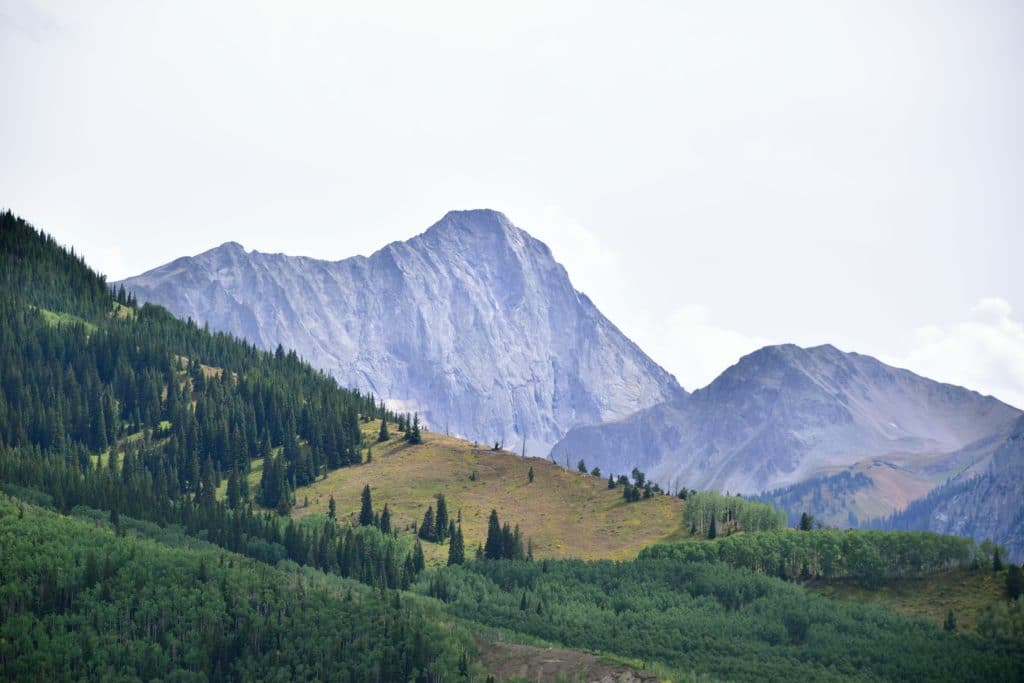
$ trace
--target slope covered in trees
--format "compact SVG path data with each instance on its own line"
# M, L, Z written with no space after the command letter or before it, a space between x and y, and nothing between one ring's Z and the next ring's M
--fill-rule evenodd
M656 544L643 550L640 557L650 559L672 559L684 562L720 561L729 565L787 579L820 577L826 579L853 579L866 585L874 585L887 578L917 577L957 568L966 568L975 563L991 563L991 549L977 546L971 539L924 532L885 533L872 531L821 529L799 531L783 530L730 536L710 542L688 541L671 544Z
M119 535L88 522L64 518L31 506L0 499L0 647L0 675L7 680L335 680L342 681L455 679L460 655L474 647L465 633L441 626L438 610L394 595L383 596L358 584L313 573L304 576L281 571L201 543L201 549L174 549L133 535Z
M672 680L686 680L695 674L710 674L714 679L839 681L858 680L987 680L1016 681L1024 674L1024 643L985 639L975 634L951 634L926 621L906 618L886 608L834 602L806 592L798 585L719 563L687 563L669 559L641 559L630 562L551 560L535 562L494 561L474 562L426 573L417 581L416 590L444 601L455 614L496 627L526 634L571 647L610 652L667 666Z

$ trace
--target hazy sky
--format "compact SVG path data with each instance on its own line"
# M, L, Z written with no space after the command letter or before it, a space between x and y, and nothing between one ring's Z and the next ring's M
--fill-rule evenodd
M0 2L0 202L57 237L115 280L234 239L249 248L338 259L420 233L450 209L490 207L548 243L579 289L689 389L700 387L743 354L766 343L835 344L1024 405L1024 140L1024 4L993 2L885 2L391 3Z

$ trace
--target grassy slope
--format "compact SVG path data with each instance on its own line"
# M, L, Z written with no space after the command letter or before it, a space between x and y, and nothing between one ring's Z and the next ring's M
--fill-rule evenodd
M567 471L551 462L537 458L522 458L505 450L497 452L440 434L424 432L424 444L409 446L394 432L391 441L373 444L373 463L333 471L326 479L296 490L297 506L292 515L297 518L314 513L326 513L330 495L335 497L339 519L355 519L359 510L361 489L368 483L372 489L375 510L380 511L388 503L394 526L400 529L420 520L437 493L444 493L453 519L461 508L467 556L485 539L488 515L494 507L503 523L519 524L525 538L532 538L535 557L561 557L626 559L634 557L644 545L663 540L677 540L688 535L682 521L683 502L669 495L626 505L619 489L607 490L607 479ZM427 543L424 548L429 563L446 562L447 546ZM363 427L369 443L375 441L380 422L372 422ZM528 482L529 467L535 470L535 482ZM470 481L471 472L477 471L477 481ZM311 504L302 506L307 496Z
M919 579L894 580L877 589L869 589L844 583L824 584L811 584L808 588L829 598L847 601L884 604L905 615L927 618L935 623L942 624L949 609L953 610L960 629L974 630L985 607L1004 598L1005 586L1005 573L996 574L987 570L972 571L957 570Z

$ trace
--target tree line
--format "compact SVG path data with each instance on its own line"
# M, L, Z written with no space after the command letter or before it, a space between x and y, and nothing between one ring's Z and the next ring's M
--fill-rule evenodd
M887 578L919 577L955 568L968 568L982 562L991 563L991 555L969 538L946 536L928 532L889 532L825 529L795 531L783 529L758 533L720 537L713 542L693 541L653 545L640 552L641 559L670 559L682 562L720 562L788 580L818 578L826 580L847 579L868 586L875 586Z

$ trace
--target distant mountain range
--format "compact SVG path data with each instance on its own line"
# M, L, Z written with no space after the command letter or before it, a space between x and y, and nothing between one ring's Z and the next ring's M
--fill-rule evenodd
M770 499L796 516L806 510L831 525L889 524L963 533L1009 543L1021 534L1021 498L993 493L990 481L1019 492L1024 478L1009 453L1022 411L967 389L937 382L834 347L769 346L744 357L707 386L690 395L578 292L546 246L494 210L451 212L420 236L387 245L372 255L336 261L254 252L234 242L178 260L122 282L142 300L160 304L179 315L243 337L268 350L283 344L346 384L375 394L395 409L418 411L432 429L541 456L573 468L580 459L606 473L627 473L635 466L667 488L713 489ZM984 520L963 510L982 501L990 508Z
M921 499L913 502L904 510L886 519L873 521L870 526L886 529L909 530L926 529L945 534L973 536L978 539L990 539L1006 547L1010 560L1019 563L1024 560L1024 417L1016 422L1008 437L998 444L985 468L976 473L964 472Z
M266 350L282 345L335 376L342 384L373 392L395 409L418 411L432 429L489 443L497 441L514 451L543 456L571 427L618 419L655 404L686 395L676 381L606 319L583 293L575 291L564 268L555 261L548 247L493 210L452 211L424 233L404 242L391 243L368 257L359 256L335 262L247 250L231 242L193 257L181 258L122 283L141 299L165 306L176 314L246 338Z
M587 466L625 473L635 466L670 488L711 489L759 496L788 510L792 518L807 510L829 525L852 526L889 516L950 480L970 483L974 492L994 468L1004 473L996 480L1013 480L1016 491L1024 485L1020 467L1001 466L993 457L1020 426L1021 411L994 399L957 386L935 382L861 354L845 353L829 345L810 348L786 345L766 347L746 356L703 389L644 410L623 420L572 429L553 449L552 457L562 463L584 459ZM944 504L912 517L911 528L948 531L1005 541L1021 533L1022 497L990 496L988 505L1000 508L983 525L979 516L963 516L964 496L943 519ZM978 504L982 496L975 492L968 498Z
M573 429L552 451L556 459L581 457L605 470L638 467L659 481L695 488L750 494L799 482L833 468L842 468L868 458L914 456L935 479L970 465L972 459L954 454L976 441L1008 432L1022 412L993 398L955 386L940 383L886 365L870 357L823 346L806 349L794 345L768 346L744 357L703 389L612 423Z

